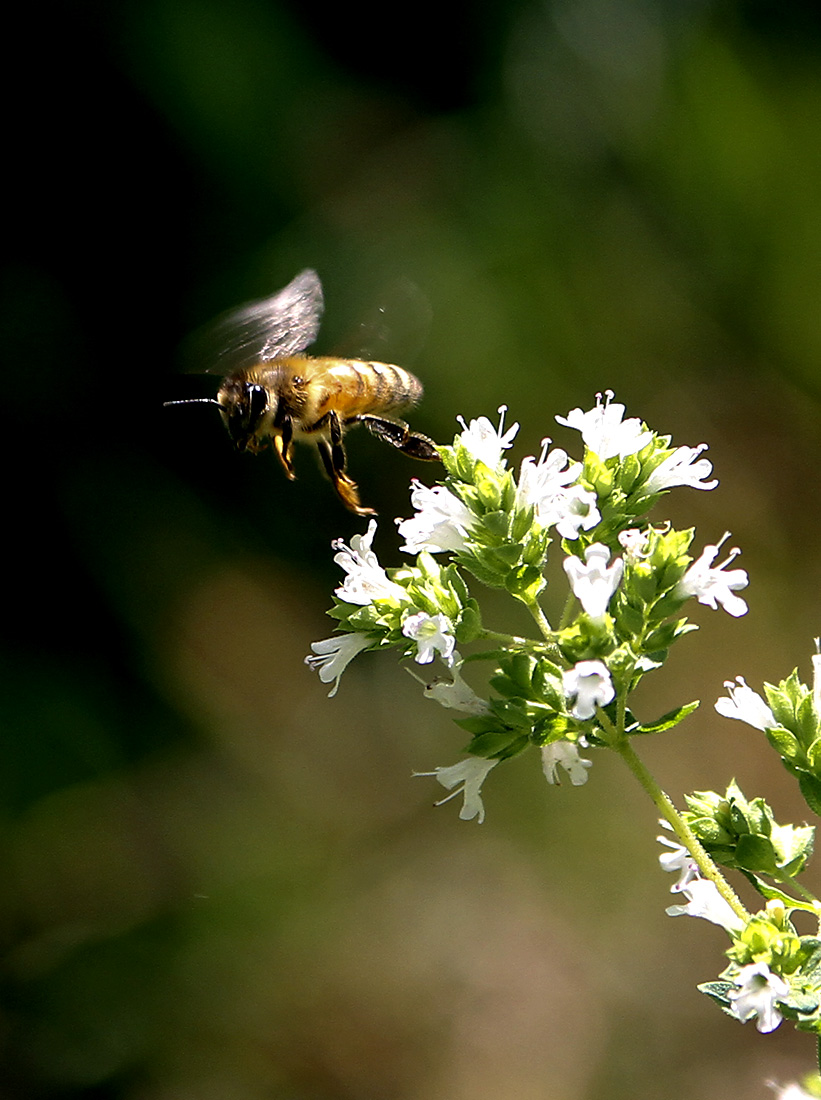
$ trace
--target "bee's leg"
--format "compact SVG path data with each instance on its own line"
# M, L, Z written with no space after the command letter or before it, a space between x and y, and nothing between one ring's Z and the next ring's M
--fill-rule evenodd
M369 414L362 414L355 419L363 423L376 437L392 445L410 457L426 461L438 461L440 458L437 447L433 441L420 433L412 432L406 424Z
M287 476L291 480L296 480L293 463L292 425L290 419L286 419L282 424L280 432L273 436L274 448L281 462Z
M331 440L318 439L318 447L325 468L337 494L348 509L358 515L376 515L375 510L362 505L356 483L345 474L346 457L342 437L342 427L338 415L331 411L319 426L327 426Z

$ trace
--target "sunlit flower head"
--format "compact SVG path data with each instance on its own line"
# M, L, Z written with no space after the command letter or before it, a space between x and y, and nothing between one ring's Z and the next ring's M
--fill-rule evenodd
M426 698L434 700L444 707L454 709L469 714L476 715L488 713L489 708L488 703L484 699L477 695L461 676L458 659L454 651L454 664L450 671L451 679L447 681L439 678L424 686L424 694Z
M747 685L743 677L738 676L735 681L724 681L729 697L720 697L715 704L716 711L724 717L738 719L762 731L777 728L778 724L770 708L762 697Z
M615 696L615 691L610 674L605 664L598 660L583 660L563 674L563 690L568 700L575 700L571 710L572 715L579 720L587 720L595 715L597 707L605 707Z
M556 416L557 422L579 431L587 448L604 461L617 456L623 459L642 450L653 438L653 432L646 429L638 418L623 419L625 405L613 401L613 391L608 391L603 395L598 393L595 407L587 412L579 408L571 410L566 417Z
M596 526L601 520L596 493L577 484L568 487L561 498L557 499L555 511L556 517L554 521L557 533L563 538L569 540L576 540L582 530L589 530Z
M475 518L460 499L443 486L429 488L415 479L412 483L411 502L417 514L405 520L397 519L398 532L406 542L399 548L406 553L417 554L425 551L431 553L446 551L460 551L466 548L466 535Z
M667 908L666 913L671 916L688 915L703 918L732 932L740 931L743 923L726 900L722 896L714 882L705 878L693 878L681 886L677 892L683 893L688 899L687 905L674 905Z
M363 634L348 633L311 643L313 654L305 657L305 663L318 672L321 682L333 684L329 697L333 697L337 692L342 674L352 659L369 645L368 639Z
M481 788L485 778L498 761L471 756L451 766L439 767L428 773L413 773L417 776L434 776L442 786L453 792L435 804L439 806L462 793L464 799L462 808L459 815L462 820L471 820L477 817L479 824L484 821L485 812L481 796Z
M503 405L499 407L500 420L498 429L494 428L488 418L482 417L472 420L468 426L460 415L457 419L463 430L458 438L474 459L482 462L491 469L495 470L504 465L503 450L510 448L519 428L518 422L514 424L504 433L504 417L507 407Z
M340 539L334 541L331 546L338 551L333 559L348 574L343 583L335 591L339 599L351 604L366 605L377 599L391 599L401 602L406 600L406 595L403 589L388 578L371 547L376 528L376 520L370 520L366 534L352 536L350 548Z
M793 1082L786 1085L780 1086L772 1082L768 1082L769 1086L774 1090L775 1094L774 1100L817 1100L817 1094L813 1094L806 1091L797 1083Z
M521 464L517 487L517 507L523 510L533 506L536 520L545 527L555 522L556 503L564 496L567 486L576 481L582 471L582 465L577 462L570 463L567 453L559 448L550 449L551 440L546 438L542 440L542 449L538 460L532 456L525 457Z
M729 535L727 532L718 544L706 546L700 557L689 568L677 586L676 593L680 598L695 596L699 602L715 609L720 605L732 616L738 617L746 613L748 609L745 600L734 594L736 590L746 587L749 582L748 574L742 569L726 569L740 552L737 548L732 549L725 560L717 567L712 564Z
M560 782L558 770L560 766L567 774L572 785L577 786L583 785L588 780L588 770L592 765L592 761L580 757L578 744L565 740L560 740L541 747L541 752L543 772L548 782L556 785Z
M707 444L701 444L696 447L680 446L651 473L644 487L646 492L655 493L679 486L687 486L704 490L712 490L719 482L715 479L706 482L713 469L710 460L697 458L707 448Z
M744 1022L755 1017L757 1030L762 1033L768 1033L776 1029L782 1020L782 1014L777 1005L778 1000L785 998L789 992L789 986L780 976L772 972L765 962L750 963L741 969L735 979L737 989L729 993L729 998L732 1003L731 1010L738 1019Z
M415 659L419 664L426 664L432 661L437 650L448 665L453 662L455 639L452 633L453 628L447 617L440 613L432 616L424 612L418 612L407 616L402 625L402 633L417 643L417 653Z
M624 551L625 558L631 561L638 561L646 558L649 552L649 533L636 528L632 528L619 533L618 540Z
M586 548L584 563L575 555L568 556L563 564L574 594L589 617L595 621L603 619L609 603L621 580L624 568L624 561L618 557L609 567L610 551L608 547L600 543L595 543Z
M696 863L688 849L679 843L663 835L659 835L656 839L662 844L669 847L671 851L663 853L659 856L660 865L665 872L679 874L679 878L671 888L671 892L679 892L699 875ZM666 822L662 821L662 825L669 826Z

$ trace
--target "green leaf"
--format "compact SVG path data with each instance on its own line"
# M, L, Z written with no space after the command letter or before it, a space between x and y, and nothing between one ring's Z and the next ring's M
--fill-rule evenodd
M488 759L499 757L508 758L521 752L530 744L526 737L518 736L512 731L498 731L478 735L472 739L466 750L471 754Z
M810 744L806 754L808 766L813 773L818 775L821 771L821 737L816 737Z
M507 513L503 511L487 512L482 519L482 525L486 531L496 538L504 540L508 539L509 517Z
M501 572L490 560L485 558L486 551L479 550L475 554L462 552L458 555L459 563L483 584L492 588L503 588L508 570L506 569Z
M729 993L735 989L735 985L729 982L716 980L698 985L697 989L701 992L709 996L721 1006L725 1011L729 1011L731 1004L729 997Z
M793 761L798 755L799 746L797 740L790 731L780 726L773 729L769 729L765 731L765 736L781 757L788 761Z
M622 634L628 636L639 635L644 628L644 616L641 610L625 600L615 604L613 608L615 620Z
M546 582L539 567L522 565L516 568L509 573L505 581L505 588L514 596L527 604L532 604L545 586Z
M736 861L741 868L752 873L761 874L775 874L777 870L777 861L771 842L765 837L748 834L740 836L736 845Z
M569 732L578 729L578 724L571 721L566 715L558 714L549 715L541 719L534 725L532 739L537 745L545 745L566 738Z
M809 807L816 815L821 816L821 781L813 775L802 771L799 776L799 786L802 794Z
M653 723L643 724L634 729L630 729L630 734L654 734L662 732L675 726L696 710L700 704L699 701L694 701L674 709L661 717Z
M782 871L793 877L801 871L813 853L815 828L811 826L778 825L773 823L772 827L771 838L777 856L778 864Z
M487 559L492 563L500 570L507 570L517 565L521 559L522 546L518 543L506 543L501 546L489 549L485 552Z
M781 889L752 876L751 880L757 890L766 901L777 900L783 902L788 911L794 910L807 912L815 914L816 910L813 904L793 897Z

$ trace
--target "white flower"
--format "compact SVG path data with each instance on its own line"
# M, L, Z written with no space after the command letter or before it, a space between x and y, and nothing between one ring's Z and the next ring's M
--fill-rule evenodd
M453 663L454 655L455 639L452 633L452 625L444 615L438 614L431 616L424 611L407 616L402 625L402 633L417 643L416 661L420 664L426 664L432 661L437 650L448 664Z
M459 437L461 443L469 452L474 459L481 461L491 469L495 470L504 465L502 452L510 447L519 427L518 423L514 423L506 433L503 433L504 417L507 407L503 405L499 407L500 421L498 430L494 428L490 421L485 417L471 420L468 427L462 417L457 418L463 429Z
M562 538L576 539L580 529L589 529L600 521L596 494L574 483L583 469L580 463L570 463L566 452L557 448L548 452L550 439L543 439L539 461L529 456L522 461L517 489L517 508L522 509L533 507L535 520L543 527L556 526Z
M333 697L337 692L341 675L352 659L369 645L368 639L363 634L349 633L310 643L313 654L305 657L305 663L318 672L320 679L323 683L333 683L332 689L329 693L329 697Z
M645 492L656 493L677 486L686 486L706 490L712 489L719 483L716 479L705 481L712 472L712 463L706 459L698 459L698 455L707 448L707 444L702 444L694 448L685 446L679 447L650 474L644 486Z
M557 502L556 530L563 539L573 540L579 537L579 530L589 530L597 525L602 518L598 509L596 493L579 485L575 485L568 488Z
M612 597L622 577L625 562L619 557L609 567L610 549L601 543L594 543L585 550L585 559L584 563L574 555L567 557L563 564L574 594L589 617L594 620L602 620Z
M688 905L672 905L665 910L669 916L688 915L702 918L723 927L730 932L741 930L743 923L726 900L721 896L715 883L708 879L695 878L681 886L680 890L688 899Z
M683 598L695 596L699 602L716 610L719 603L731 616L738 617L746 613L748 608L745 600L733 594L736 590L746 587L749 582L746 570L734 569L725 572L726 568L740 552L737 548L732 549L725 560L717 567L712 566L722 544L730 535L726 532L718 544L706 546L701 556L690 567L676 586L676 594Z
M350 548L340 539L334 540L331 546L338 551L333 560L344 569L348 575L342 585L335 590L339 599L352 604L366 605L377 599L391 599L405 602L407 598L404 588L389 580L384 570L379 564L375 553L370 549L376 529L376 520L370 520L366 534L353 536Z
M741 969L735 979L735 983L739 988L729 993L729 998L732 1002L732 1012L740 1020L744 1022L757 1016L756 1028L760 1033L769 1033L778 1027L783 1017L776 1005L777 1001L785 998L789 991L789 986L780 976L772 972L766 962L750 963Z
M815 638L816 652L812 657L813 675L813 687L812 694L815 710L817 715L821 715L821 652L818 651L821 644L821 639Z
M624 550L626 558L631 561L637 561L646 558L649 552L649 533L636 528L631 528L620 533L617 539Z
M769 1087L773 1088L777 1094L775 1100L814 1100L813 1095L807 1092L798 1084L794 1082L784 1086L780 1086L773 1082L768 1082Z
M607 391L605 395L598 394L595 408L585 413L579 408L571 410L566 418L556 416L557 422L580 431L585 445L603 461L618 456L622 459L643 449L653 438L653 433L644 428L640 420L633 418L622 421L626 406L612 401L613 391Z
M462 793L465 799L459 815L462 820L477 818L479 823L483 822L485 814L481 794L481 787L487 775L499 761L472 756L448 767L437 767L433 772L413 774L417 776L434 776L440 784L452 792L434 805L439 806Z
M725 687L728 691L729 697L720 697L715 704L716 711L725 717L741 720L761 731L778 728L778 723L770 708L762 697L747 685L743 677L738 676L735 682L725 681Z
M474 520L473 515L460 499L443 486L427 487L415 479L412 483L411 502L417 514L406 520L396 519L398 531L406 543L399 549L414 555L423 552L460 551L466 548L465 537Z
M558 448L549 451L551 440L546 438L542 442L542 449L538 461L532 456L527 456L521 463L517 489L516 507L522 510L533 507L536 520L543 526L549 526L564 513L559 504L564 498L567 486L578 479L583 467L578 461L568 465L569 459L566 452Z
M670 892L679 892L692 881L699 876L697 865L688 849L682 845L660 834L656 839L661 843L669 847L672 851L663 853L659 857L660 865L665 872L674 873L679 871L679 877ZM669 828L668 822L661 821L662 825Z
M426 698L434 700L444 707L458 710L468 714L477 715L488 713L489 709L488 703L474 692L472 688L462 678L454 652L455 663L451 670L451 681L435 680L424 686L424 694Z
M568 700L576 700L571 712L576 719L584 720L594 717L597 707L607 705L615 697L615 692L610 674L605 664L598 660L585 660L577 663L574 667L563 674L563 690Z
M541 752L543 773L550 784L559 784L558 768L561 766L567 773L573 786L583 785L588 779L587 769L592 768L592 761L580 757L578 744L566 740L560 740L541 747Z

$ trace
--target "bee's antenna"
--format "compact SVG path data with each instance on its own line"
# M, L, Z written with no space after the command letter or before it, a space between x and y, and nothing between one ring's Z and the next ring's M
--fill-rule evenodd
M213 404L220 406L220 402L213 398L194 398L192 399L185 399L163 402L163 406L182 405L186 404L203 403Z

